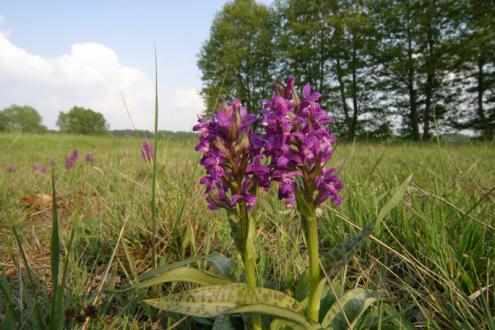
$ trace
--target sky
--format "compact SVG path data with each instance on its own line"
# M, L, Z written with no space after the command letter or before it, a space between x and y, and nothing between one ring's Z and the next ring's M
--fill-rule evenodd
M211 23L216 13L224 6L225 0L168 1L134 0L39 1L1 0L0 5L0 110L12 104L33 106L42 116L44 125L53 130L60 110L66 112L74 105L90 108L103 114L109 123L111 129L133 128L124 106L124 99L136 128L151 130L153 125L154 75L154 46L156 42L158 57L159 129L178 131L189 131L204 107L199 91L201 87L200 72L195 63L202 44L208 37Z

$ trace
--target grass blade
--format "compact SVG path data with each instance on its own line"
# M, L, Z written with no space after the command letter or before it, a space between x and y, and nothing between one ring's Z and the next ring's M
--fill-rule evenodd
M59 295L58 279L59 275L60 253L60 242L59 229L58 218L57 197L55 183L55 172L52 167L52 226L51 243L50 250L51 268L53 297L51 308L50 329L58 329L58 316L59 314L57 310Z

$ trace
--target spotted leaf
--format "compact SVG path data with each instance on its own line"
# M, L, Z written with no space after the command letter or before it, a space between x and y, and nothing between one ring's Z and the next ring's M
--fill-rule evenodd
M293 298L281 292L269 289L261 288L249 288L245 283L232 283L234 284L208 286L173 294L160 298L145 300L145 303L159 309L199 317L213 317L224 314L249 312L264 313L258 306L273 307L286 310L292 313L292 318L296 314L304 318L301 305ZM281 312L277 308L274 312Z

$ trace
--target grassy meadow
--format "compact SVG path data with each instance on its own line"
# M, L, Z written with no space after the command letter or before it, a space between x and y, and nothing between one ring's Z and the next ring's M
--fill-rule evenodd
M380 290L382 294L380 302L372 306L355 328L392 329L420 327L431 329L495 329L495 149L493 144L470 143L456 144L357 144L338 144L331 165L339 168L346 187L342 191L343 205L336 207L326 203L319 221L320 249L325 252L337 243L349 238L374 218L394 188L412 174L412 182L404 200L375 232L349 264L331 280L336 290L358 286ZM140 139L128 138L51 135L0 135L0 323L7 327L20 323L30 329L34 318L33 304L47 307L50 294L50 262L51 206L36 199L37 194L52 195L51 177L32 170L34 164L42 163L48 167L51 159L55 159L61 243L61 261L68 262L64 305L66 328L90 328L133 329L174 327L187 329L208 328L207 321L160 312L142 303L143 299L160 295L157 288L115 292L136 282L137 275L153 267L150 199L152 171L140 156ZM157 182L157 251L160 264L216 253L237 257L225 213L208 210L199 181L203 171L198 164L199 154L193 151L197 139L159 139ZM304 271L307 258L297 212L276 198L276 190L272 189L256 206L253 212L257 222L258 277L264 279L263 285L293 294L295 279ZM63 161L75 147L81 154L75 169L64 170ZM189 285L175 284L160 287L163 293L181 290ZM79 316L90 308L94 316L89 322ZM84 158L87 153L93 154L96 162L87 165ZM17 168L15 173L7 173L6 168L13 165ZM72 249L66 255L72 235ZM205 268L206 264L200 261L198 266Z

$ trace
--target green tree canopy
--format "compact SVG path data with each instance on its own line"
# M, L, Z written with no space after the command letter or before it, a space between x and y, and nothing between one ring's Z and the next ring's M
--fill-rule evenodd
M28 106L11 105L11 106L6 108L2 111L0 111L0 131L10 131L10 130L26 132L41 132L46 131L46 127L41 124L42 119L38 112L32 107Z
M273 20L268 7L251 0L235 0L226 4L216 16L212 25L209 39L204 43L199 56L198 65L202 72L202 79L204 83L202 93L205 97L208 112L214 111L215 104L219 97L238 98L251 110L256 107L257 101L270 95L272 77L270 73L275 63L273 42Z
M198 65L202 73L203 91L209 113L213 110L218 97L238 98L254 113L258 108L256 101L270 97L272 79L284 80L289 76L295 76L298 89L308 82L323 95L321 102L336 120L334 128L339 135L350 140L368 136L385 136L392 132L416 140L431 140L433 135L450 134L466 129L488 140L493 140L495 133L495 7L493 1L481 0L380 0L368 1L346 0L275 0L270 8L253 0L232 0L226 4L214 19L208 40L204 43L199 56Z
M59 116L57 120L57 125L60 129L60 131L73 134L85 134L83 135L101 134L107 131L108 125L103 115L90 109L87 109L82 107L74 106L68 113L60 112Z

